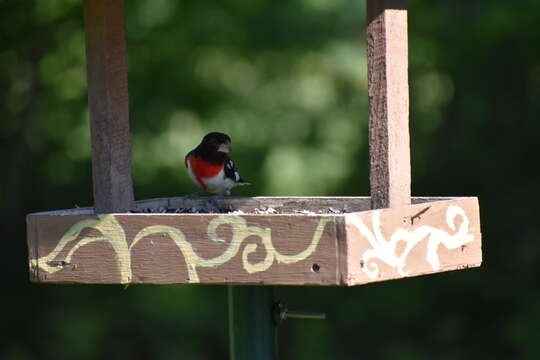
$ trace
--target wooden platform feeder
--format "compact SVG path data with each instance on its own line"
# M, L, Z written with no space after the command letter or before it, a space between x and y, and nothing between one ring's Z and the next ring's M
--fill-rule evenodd
M205 207L204 200L186 201L181 198L160 199L137 202L134 209L142 213L95 214L92 208L35 213L28 216L28 238L30 253L30 271L32 280L42 282L113 283L187 283L293 285L354 285L409 276L479 266L481 259L477 198L413 198L413 204L384 209L371 210L370 198L363 197L323 198L299 198L254 197L222 199L220 208L230 209L231 213L216 214L148 213L142 211L172 211Z
M85 0L85 21L95 207L37 213L27 215L30 277L35 282L117 284L148 283L258 284L269 285L353 285L479 266L482 258L478 200L473 197L410 197L410 159L408 117L407 13L405 0L367 0L367 17L370 169L371 197L278 197L224 198L218 203L219 213L181 213L206 207L201 200L186 200L182 197L134 201L132 185L128 113L127 76L123 0Z

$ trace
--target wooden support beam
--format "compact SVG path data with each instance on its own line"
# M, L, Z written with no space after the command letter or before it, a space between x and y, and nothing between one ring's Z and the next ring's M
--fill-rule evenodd
M411 192L410 158L408 116L409 99L408 90L408 56L407 33L407 0L367 0L367 24L369 120L370 172L370 182L372 202L372 208L385 208L409 204Z
M124 0L84 0L88 94L92 150L92 166L95 209L96 213L125 212L132 207L134 200L131 172L131 156L129 132L129 120L126 46L124 28Z

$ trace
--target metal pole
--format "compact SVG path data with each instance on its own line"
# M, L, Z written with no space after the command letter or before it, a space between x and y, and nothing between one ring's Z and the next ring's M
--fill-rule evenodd
M276 334L277 330L273 323L272 317L273 299L273 291L271 286L228 286L229 328L230 360L273 360L277 358L277 338Z

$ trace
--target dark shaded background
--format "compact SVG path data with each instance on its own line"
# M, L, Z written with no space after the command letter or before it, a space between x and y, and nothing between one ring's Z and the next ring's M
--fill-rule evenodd
M409 19L410 75L413 188L414 195L475 195L480 197L485 262L481 268L350 288L282 287L277 292L294 309L326 311L329 319L321 322L289 321L279 335L283 359L540 359L539 161L538 140L540 129L540 1L445 1L410 0ZM243 195L368 195L367 156L367 100L364 0L249 0L206 1L143 0L126 2L134 182L137 199L180 195L194 190L182 168L183 155L210 129L230 133L235 146L234 156L242 171L255 184L238 192ZM28 282L24 217L26 213L92 204L92 190L81 0L0 0L0 79L1 207L2 267L0 359L224 359L228 356L226 286L118 286L36 285Z

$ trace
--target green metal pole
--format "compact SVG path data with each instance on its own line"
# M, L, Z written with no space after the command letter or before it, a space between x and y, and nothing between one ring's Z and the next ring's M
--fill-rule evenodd
M230 360L275 360L277 357L277 343L276 328L273 323L272 318L273 296L272 286L228 286L229 324Z

